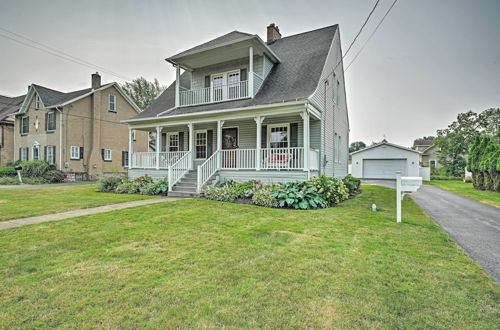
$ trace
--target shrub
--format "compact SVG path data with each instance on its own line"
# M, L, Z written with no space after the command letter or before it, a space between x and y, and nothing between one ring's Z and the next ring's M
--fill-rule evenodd
M232 186L228 185L223 185L225 186L207 186L204 191L204 197L210 200L214 200L226 202L233 202L237 199L237 195L235 191Z
M350 174L349 174L342 180L349 192L349 195L352 196L358 193L360 187L361 181L360 179L354 177Z
M17 175L17 172L13 166L4 166L0 167L0 177L8 176L12 177Z
M160 195L160 194L164 195L167 194L169 186L168 187L168 182L164 180L160 180L162 181L158 181L153 184L154 194L156 195Z
M48 182L42 177L33 177L31 178L23 178L23 183L28 184L38 185L39 184L45 184Z
M263 187L265 188L257 189L255 190L252 197L252 203L256 205L273 208L278 207L278 202L276 198L273 193L272 189Z
M156 195L154 183L143 183L139 188L139 193L142 195Z
M303 182L289 182L282 185L272 193L278 202L280 207L289 207L297 209L313 209L326 207L327 203L321 194L318 193L316 187L311 183L307 181Z
M316 192L322 195L328 206L333 206L338 204L345 200L349 198L349 189L345 186L344 182L338 179L324 175L310 179L309 182L316 188Z
M119 184L123 181L120 177L108 176L110 177L105 177L101 180L97 189L101 192L114 192Z
M48 164L47 162L38 160L39 161L29 161L23 162L20 164L22 167L21 174L23 178L28 178L43 177L43 176L47 171L55 169L55 166L53 165Z
M459 181L464 180L460 177L448 176L433 176L435 175L431 176L431 180L440 180L455 181Z
M16 177L12 177L5 176L1 177L0 178L0 185L18 185L19 183L18 179Z
M124 194L128 194L130 189L133 184L134 183L130 182L126 181L128 182L122 182L117 185L114 191L117 193Z
M43 177L47 183L58 183L63 182L66 176L64 172L59 170L54 169L46 172L43 176Z

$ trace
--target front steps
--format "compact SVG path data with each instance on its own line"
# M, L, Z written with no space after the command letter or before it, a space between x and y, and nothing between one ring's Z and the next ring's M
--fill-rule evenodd
M172 187L172 191L168 193L168 196L175 197L199 197L199 194L197 192L197 170L191 170L176 184Z

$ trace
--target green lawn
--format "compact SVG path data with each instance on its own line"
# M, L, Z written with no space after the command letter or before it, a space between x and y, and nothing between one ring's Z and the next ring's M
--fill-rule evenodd
M454 181L434 180L429 183L440 188L445 189L457 194L477 201L495 207L500 208L500 193L488 191L477 190L473 188L472 183L466 183L462 181Z
M93 184L87 184L83 185L57 186L49 187L0 189L0 221L61 212L78 209L88 208L142 199L151 198L150 196L119 194L110 194L97 192L97 185Z
M500 316L500 287L488 276L432 221L408 198L403 203L403 224L395 223L394 190L365 185L363 194L335 208L312 211L283 210L202 200L182 200L0 231L0 318L4 328L47 328L55 327L78 328L221 328L458 328L497 329ZM372 213L369 207L375 202L380 212Z

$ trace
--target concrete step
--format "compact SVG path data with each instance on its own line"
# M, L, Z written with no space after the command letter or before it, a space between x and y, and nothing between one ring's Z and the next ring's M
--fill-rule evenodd
M191 192L196 193L196 187L174 186L173 189L174 192Z
M170 197L183 197L187 198L196 197L200 197L198 196L200 195L195 192L190 192L172 191L174 192L169 192L168 195Z

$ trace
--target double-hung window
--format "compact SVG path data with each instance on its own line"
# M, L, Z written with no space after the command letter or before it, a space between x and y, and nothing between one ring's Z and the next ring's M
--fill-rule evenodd
M40 109L41 101L40 97L37 95L35 95L35 110L39 110Z
M207 131L196 131L195 136L195 140L196 158L199 159L203 159L207 157Z
M268 125L268 148L289 148L289 124L275 124L273 125Z
M33 145L32 152L32 160L39 160L39 147L40 146L36 145L34 147Z
M28 134L29 132L29 117L25 116L27 117L21 117L20 122L20 133L23 134Z
M109 94L108 101L109 105L108 106L108 110L111 112L116 112L116 96L112 94Z
M71 146L70 153L70 158L74 160L82 158L80 156L80 147L78 146Z
M45 159L48 163L52 165L55 164L55 146L46 146L46 150Z
M103 160L106 161L112 161L112 150L110 149L103 149Z
M54 111L50 111L46 113L46 131L54 131L56 128L56 115Z
M29 148L25 147L21 147L19 151L20 151L20 155L19 159L22 161L28 161L28 158Z
M169 152L174 152L179 151L180 142L179 138L179 134L178 132L175 132L171 133L167 133L168 149Z

